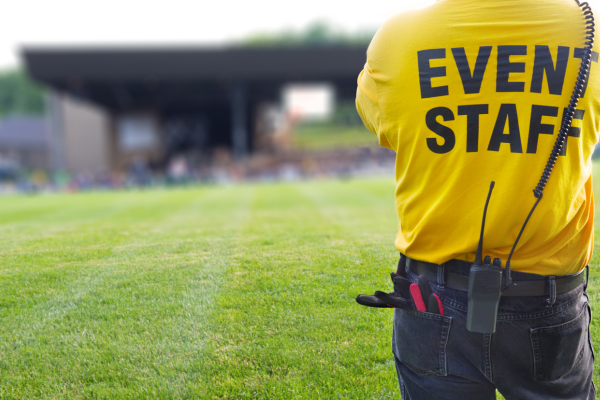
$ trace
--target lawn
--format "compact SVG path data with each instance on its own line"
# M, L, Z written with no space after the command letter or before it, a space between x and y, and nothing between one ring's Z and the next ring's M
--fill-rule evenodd
M392 178L379 178L192 188L188 189L7 197L0 199L0 399L108 398L115 399L399 399L390 347L392 310L365 309L353 302L356 294L389 287L388 274L398 259L393 244L396 226ZM592 273L591 296L596 307L598 276ZM598 339L600 325L595 317L593 330Z
M300 150L316 151L321 150L338 150L341 148L372 147L377 146L377 137L362 125L345 126L337 124L324 122L320 123L300 124L294 128L294 132L293 141L295 149Z

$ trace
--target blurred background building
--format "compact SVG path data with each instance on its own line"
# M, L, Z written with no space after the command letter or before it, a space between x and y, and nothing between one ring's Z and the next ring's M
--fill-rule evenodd
M146 185L154 182L225 181L245 179L293 179L304 176L349 175L361 168L380 169L393 163L393 153L385 149L376 149L376 139L363 127L354 105L357 75L364 65L367 40L331 40L327 27L317 26L322 35L308 34L312 41L262 37L251 44L216 48L198 47L92 48L26 47L22 49L24 72L10 77L20 81L12 98L13 107L19 96L25 98L27 112L8 116L0 121L0 169L6 171L1 176L18 178L18 171L37 171L38 181L80 189L96 186Z
M394 152L377 146L377 139L363 126L354 106L356 80L366 61L366 49L378 26L395 13L432 4L437 0L373 0L368 7L315 0L287 4L274 0L215 2L210 3L185 0L154 2L107 0L87 10L75 0L47 2L23 0L6 4L0 46L0 191L8 189L56 188L79 189L163 183L226 182L247 179L286 179L380 173L393 174Z
M44 49L26 48L23 53L26 68L31 77L48 89L48 131L51 167L75 173L84 172L95 174L111 171L124 171L137 162L144 162L153 170L165 170L173 160L183 159L198 166L206 166L227 159L242 161L255 154L278 154L293 149L290 126L296 113L298 118L321 112L325 118L335 107L327 103L352 103L355 97L357 72L365 65L365 46L321 46L317 47L274 48L174 49ZM308 110L294 109L294 104L304 104ZM287 114L281 104L290 103Z
M59 0L51 5L24 0L10 5L7 10L13 17L4 22L7 34L0 38L0 189L65 188L75 190L97 187L181 183L193 181L226 182L247 179L287 179L363 173L393 172L394 152L377 147L376 138L363 127L354 105L357 76L364 66L366 49L378 25L396 12L429 4L435 0L382 1L367 10L307 0L283 11L280 3L273 0L203 4L186 0L159 2L150 6L137 0L126 3L110 0L93 9L93 19L72 0Z

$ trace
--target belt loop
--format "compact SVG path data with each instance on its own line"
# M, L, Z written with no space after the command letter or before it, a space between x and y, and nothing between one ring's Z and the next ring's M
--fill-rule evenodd
M588 284L589 278L589 265L586 265L585 280L584 287L584 291L587 291Z
M548 277L549 289L549 299L547 299L547 307L550 307L555 303L556 299L556 285L555 276L550 276Z
M446 283L445 280L445 263L442 263L437 269L437 283L440 287L444 288Z
M407 277L407 270L406 272L407 264L407 258L404 254L400 253L400 256L396 273L401 276L405 278Z

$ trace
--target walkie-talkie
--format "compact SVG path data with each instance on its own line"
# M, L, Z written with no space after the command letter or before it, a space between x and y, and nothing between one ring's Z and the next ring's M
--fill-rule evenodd
M492 265L490 256L486 256L484 261L482 261L483 239L486 215L490 199L495 183L492 180L484 209L481 232L474 263L470 269L468 293L468 302L467 329L472 332L485 333L494 333L496 328L496 323L498 307L501 295L502 273L501 260L497 257Z

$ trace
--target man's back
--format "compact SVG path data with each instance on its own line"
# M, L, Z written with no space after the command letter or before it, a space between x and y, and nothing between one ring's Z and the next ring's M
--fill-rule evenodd
M478 239L483 207L490 181L497 181L487 216L485 240L486 254L505 260L535 199L532 192L542 172L555 140L576 79L585 38L585 20L581 10L573 0L534 1L500 0L441 0L432 6L393 17L382 27L369 47L367 64L358 81L357 107L367 127L377 134L381 144L396 150L396 202L400 223L396 246L401 252L414 259L440 264L450 259L473 260ZM594 52L590 78L567 140L565 155L560 157L540 203L520 241L512 262L513 269L547 275L569 274L581 270L590 259L593 243L593 204L591 178L591 157L600 127L600 70L598 54Z

